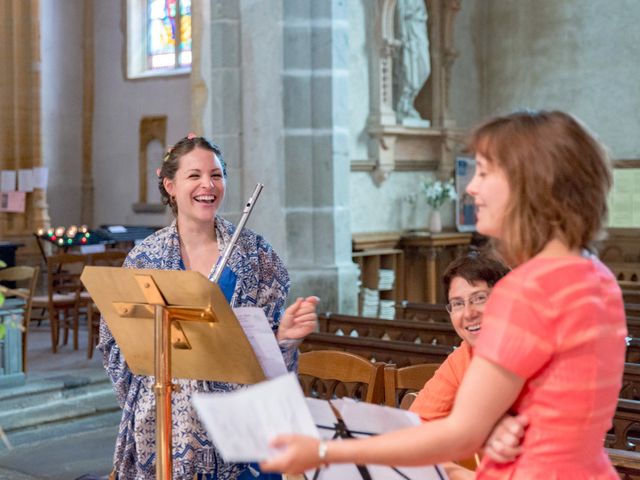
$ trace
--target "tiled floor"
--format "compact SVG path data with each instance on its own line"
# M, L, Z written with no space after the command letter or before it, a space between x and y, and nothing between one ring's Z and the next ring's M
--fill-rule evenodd
M100 351L95 349L92 359L87 359L87 329L85 325L81 325L79 332L79 350L73 350L71 332L68 344L59 346L56 354L52 353L50 329L47 322L38 327L35 321L29 330L27 353L27 378L46 376L54 372L71 369L102 369L102 359Z
M10 451L0 445L0 480L71 480L81 478L104 479L111 469L113 452L117 430L117 423L109 426L98 425L85 431L76 431L62 434L54 438L17 447ZM87 358L87 326L80 328L79 350L73 351L71 337L68 345L59 347L56 354L52 354L50 330L48 324L38 326L34 323L30 329L28 341L27 374L27 383L45 378L65 374L81 376L88 372L103 374L101 353L95 349L92 360Z

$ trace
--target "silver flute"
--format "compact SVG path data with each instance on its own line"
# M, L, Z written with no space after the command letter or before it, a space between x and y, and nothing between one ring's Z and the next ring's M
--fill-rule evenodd
M264 185L258 182L252 194L245 204L241 218L230 241L225 250L222 257L216 266L213 273L212 282L217 283L221 274L225 267L229 259L233 249L242 230L264 186Z

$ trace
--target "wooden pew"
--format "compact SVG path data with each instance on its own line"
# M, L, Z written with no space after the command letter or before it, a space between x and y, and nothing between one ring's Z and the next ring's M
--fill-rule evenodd
M622 480L640 480L640 452L627 451L616 449L611 449L607 448L606 450L613 465Z
M443 304L415 303L404 301L396 305L396 320L423 321L434 323L443 323L450 324L450 317ZM629 336L640 338L640 286L639 288L636 303L630 302L625 299L625 311L629 333ZM640 285L638 282L632 282Z
M633 317L635 318L640 317L640 304L638 303L626 303L626 301L624 305L625 311L625 313L627 317Z
M380 340L373 338L340 336L328 333L312 333L306 337L300 346L300 351L304 352L316 350L341 350L365 357L372 361L393 364L399 367L424 363L442 363L453 350L453 346L416 344L411 342Z
M640 282L640 263L630 262L615 262L607 261L606 263L607 267L611 270L620 284L624 285L636 283Z
M628 363L633 363L640 364L640 338L628 338L627 341L626 359L624 360Z
M624 368L622 386L619 396L621 399L636 400L640 400L640 364L632 363L626 363Z
M635 338L640 338L640 317L632 316L627 316L627 324L628 336Z
M420 344L443 345L459 346L462 341L450 323L398 320L389 320L376 318L342 315L329 312L318 316L319 332L335 334L341 331L343 335L350 336L365 337L396 341L402 341Z
M625 303L640 304L640 282L618 282L622 291L623 299Z
M412 320L417 321L424 321L442 323L450 323L450 317L443 304L416 303L408 302L406 300L396 304L396 319Z
M615 414L613 420L613 428L607 435L605 439L605 447L627 451L640 451L640 401L635 400L619 399Z

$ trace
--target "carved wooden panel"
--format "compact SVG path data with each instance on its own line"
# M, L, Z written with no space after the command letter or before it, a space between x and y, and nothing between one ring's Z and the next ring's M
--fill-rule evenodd
M140 137L139 146L138 162L139 168L139 190L138 203L134 205L134 211L139 212L164 212L164 205L157 202L150 202L149 198L150 189L158 187L149 184L149 169L155 166L150 164L148 157L149 146L154 142L159 142L163 149L166 148L167 122L167 115L162 116L155 116L143 117L140 122L139 137ZM158 162L158 167L161 160L159 157Z

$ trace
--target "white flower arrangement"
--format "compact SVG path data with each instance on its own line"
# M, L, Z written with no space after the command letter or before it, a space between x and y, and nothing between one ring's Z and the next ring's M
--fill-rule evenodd
M423 180L421 183L422 190L426 198L426 202L432 209L437 210L444 204L449 201L455 200L458 197L454 185L453 180L443 182L438 180Z

